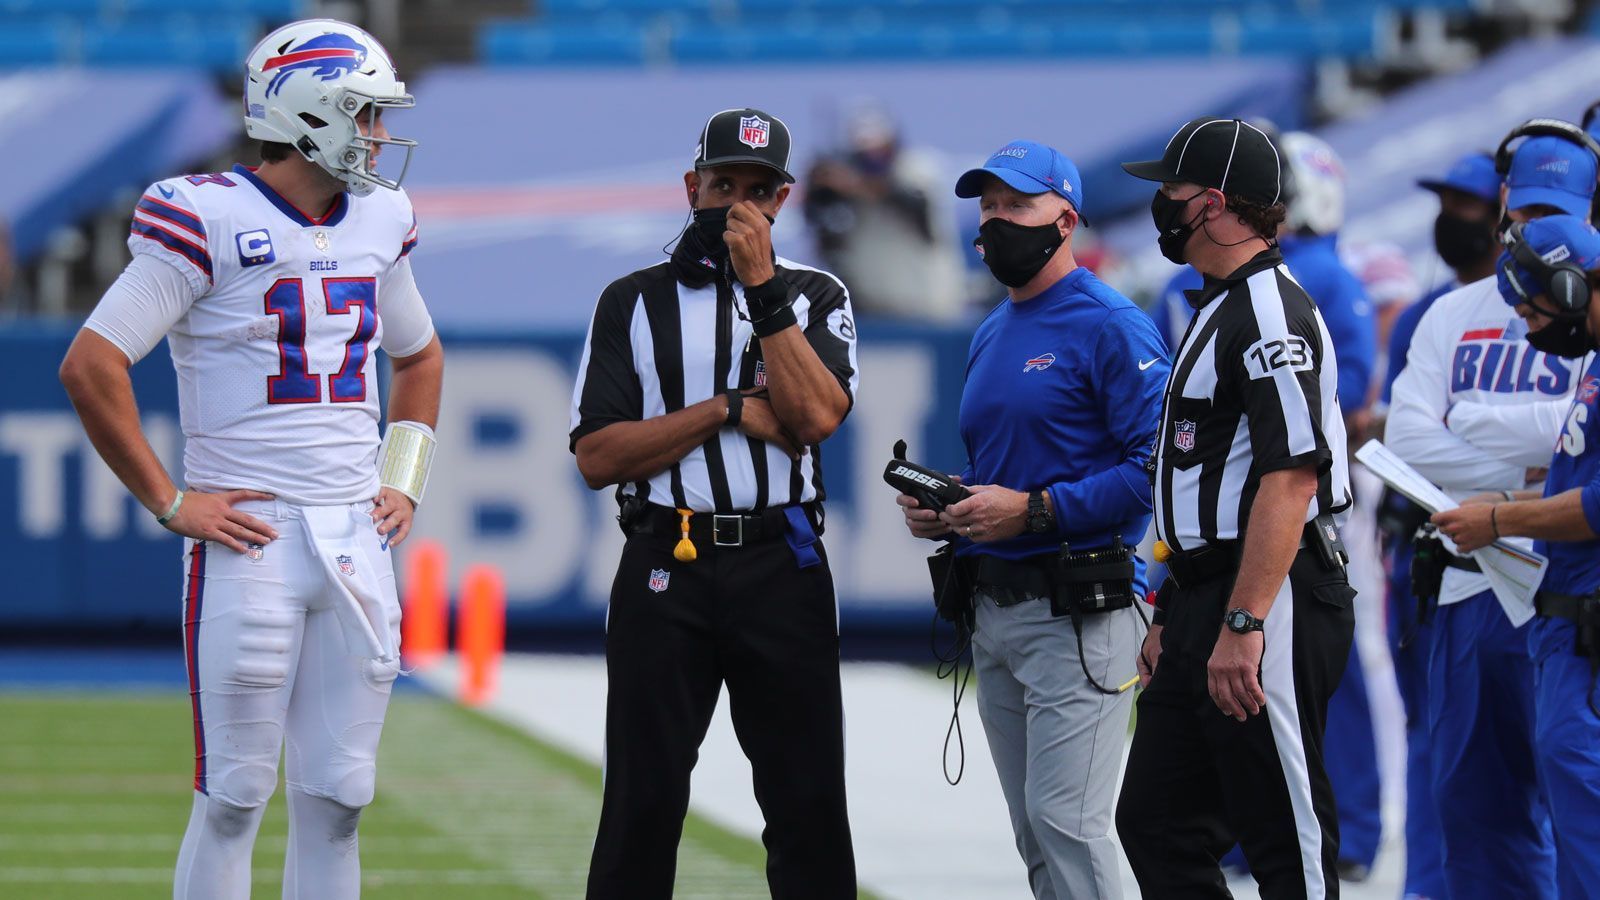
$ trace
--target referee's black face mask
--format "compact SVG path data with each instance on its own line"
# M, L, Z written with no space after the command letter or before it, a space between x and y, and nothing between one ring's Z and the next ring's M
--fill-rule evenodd
M1204 215L1204 209L1188 222L1182 220L1183 211L1188 203L1205 192L1204 188L1187 198L1179 199L1170 197L1158 188L1152 200L1151 207L1152 218L1158 230L1158 245L1164 257L1175 264L1182 265L1186 263L1185 247Z

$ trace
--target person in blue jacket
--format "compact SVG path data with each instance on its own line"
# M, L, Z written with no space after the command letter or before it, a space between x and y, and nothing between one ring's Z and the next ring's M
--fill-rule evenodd
M1153 495L1146 465L1158 432L1162 394L1170 369L1164 344L1138 307L1075 262L1071 240L1082 219L1083 188L1076 167L1058 151L1040 144L1017 140L957 180L957 196L980 198L979 245L985 264L1009 292L979 326L972 341L958 422L969 461L962 478L974 494L937 516L906 495L898 498L913 536L934 539L958 537L960 564L973 573L976 628L972 638L980 713L1033 895L1038 900L1121 900L1117 849L1110 832L1143 630L1135 606L1144 589L1143 562L1131 554L1149 527ZM1062 592L1071 572L1053 567L1064 542L1075 552L1115 548L1119 541L1128 555L1125 581L1105 580L1104 589L1126 601L1088 612Z
M1411 588L1412 535L1425 513L1402 496L1387 491L1379 521L1393 522L1387 543L1389 558L1389 636L1395 671L1407 719L1407 757L1405 838L1406 854L1404 896L1440 900L1448 897L1444 877L1440 816L1433 797L1427 723L1429 650L1433 645L1433 617L1420 610ZM1488 152L1473 152L1460 157L1443 177L1420 179L1417 185L1438 195L1441 208L1434 227L1434 246L1440 258L1454 275L1400 313L1390 336L1387 367L1379 406L1388 407L1395 379L1405 367L1407 350L1421 317L1439 297L1466 284L1491 276L1500 245L1495 235L1502 181Z
M1504 537L1534 537L1534 552L1548 557L1548 566L1536 596L1527 640L1534 667L1534 744L1539 785L1548 802L1556 844L1558 895L1565 900L1600 897L1600 692L1595 684L1600 667L1600 353L1600 304L1595 298L1600 270L1600 234L1576 216L1551 216L1514 228L1496 266L1500 293L1527 325L1526 341L1538 351L1580 361L1583 373L1571 404L1566 410L1543 491L1497 492L1468 498L1460 507L1434 515L1433 522L1466 553Z
M1337 353L1339 402L1348 422L1362 416L1367 408L1376 354L1376 324L1373 307L1361 282L1339 259L1337 232L1343 221L1343 170L1338 158L1325 143L1303 132L1282 135L1285 192L1288 215L1278 240L1285 264L1321 312ZM1325 764L1336 795L1340 827L1340 874L1352 880L1364 880L1374 863L1381 841L1381 786L1371 708L1359 652L1354 642L1344 677L1330 701L1325 741ZM1202 287L1201 275L1187 266L1171 280L1151 313L1169 346L1181 336L1193 311L1182 292ZM1243 855L1236 847L1223 864L1243 869Z

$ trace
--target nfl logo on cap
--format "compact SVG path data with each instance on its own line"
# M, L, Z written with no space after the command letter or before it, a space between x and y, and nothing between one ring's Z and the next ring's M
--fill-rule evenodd
M670 577L670 572L660 569L651 569L648 586L651 591L659 593L664 591L668 588Z
M740 117L740 126L739 137L740 141L754 149L758 149L769 145L770 123L758 116Z
M1174 423L1174 444L1177 449L1184 452L1191 451L1195 446L1195 441L1197 424L1193 421L1181 420Z

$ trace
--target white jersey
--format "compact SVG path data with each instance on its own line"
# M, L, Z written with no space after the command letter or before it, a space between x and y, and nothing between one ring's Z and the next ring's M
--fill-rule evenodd
M1525 477L1528 467L1547 467L1581 370L1578 362L1534 350L1525 340L1526 326L1499 294L1495 277L1472 282L1441 297L1422 317L1408 350L1406 366L1394 383L1385 441L1396 454L1457 500L1485 491L1531 488ZM1439 603L1455 603L1490 588L1483 575L1452 568L1446 570ZM1510 539L1512 543L1531 549L1531 539ZM1531 615L1531 609L1517 612L1513 620Z
M243 166L229 173L178 177L151 185L135 208L129 245L136 258L124 275L86 323L137 360L166 333L178 379L186 483L201 490L257 489L305 506L351 503L376 496L379 405L375 348L403 357L420 351L432 338L433 327L414 285L407 256L416 243L415 217L405 192L381 190L363 198L344 193L317 219L295 208ZM161 281L176 285L169 272L149 265L150 257L181 273L189 290L174 303L161 296Z

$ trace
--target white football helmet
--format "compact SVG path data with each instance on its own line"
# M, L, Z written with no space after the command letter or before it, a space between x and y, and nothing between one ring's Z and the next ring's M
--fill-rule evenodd
M1281 144L1288 172L1287 226L1294 231L1308 231L1317 235L1333 234L1342 226L1345 215L1345 169L1338 155L1324 140L1305 132L1294 131L1283 134Z
M398 190L416 141L372 136L380 108L406 108L414 105L386 50L364 30L333 19L313 19L291 23L274 30L258 43L246 59L245 118L247 136L258 140L288 144L312 162L344 182L350 192L363 197L379 186ZM375 172L374 157L380 145L403 148L406 155L398 177L390 181ZM363 134L357 120L364 111L369 131Z

